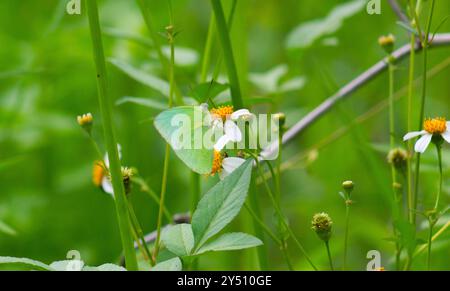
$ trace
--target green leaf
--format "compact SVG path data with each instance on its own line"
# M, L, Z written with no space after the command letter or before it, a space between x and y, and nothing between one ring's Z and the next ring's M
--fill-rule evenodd
M8 235L13 236L17 234L17 232L11 227L2 221L0 221L0 232L2 232Z
M39 261L34 260L26 258L8 257L0 257L0 265L3 264L21 267L17 269L20 270L42 270L53 271L54 269L50 267L50 266Z
M274 93L278 91L278 86L282 77L288 72L288 66L284 63L273 68L266 72L262 73L249 73L249 80L261 90L267 93Z
M120 60L116 59L109 59L109 62L115 66L124 73L133 79L149 87L167 97L169 96L170 87L168 82L152 75L146 72L136 68Z
M96 267L92 267L88 266L83 267L82 271L127 271L125 268L114 264L108 263Z
M151 270L154 271L181 271L182 269L182 263L180 259L181 258L176 257L162 262L154 266Z
M179 224L171 226L166 230L165 230L162 236L162 240L167 249L176 255L181 257L189 255L194 246L194 240L192 228L190 224Z
M143 106L154 109L160 110L164 110L168 108L167 104L147 98L125 96L116 101L116 105L121 105L127 103L131 103Z
M50 266L53 270L58 271L79 271L83 270L84 264L84 262L80 260L62 260L60 261L56 261L51 263Z
M252 165L253 160L249 159L237 169L224 179L218 183L207 192L200 201L192 218L192 226L194 234L196 249L200 249L207 240L220 231L238 214L246 198L251 177Z
M222 251L237 250L249 248L258 246L263 244L261 240L251 235L244 233L226 233L211 242L207 243L200 248L195 254L200 254L211 251Z
M206 148L203 144L203 136L210 128L203 124L204 114L202 110L199 106L180 106L162 112L155 118L154 125L158 131L175 152L178 157L192 170L200 174L209 174L212 168L213 154L213 149Z
M207 100L211 98L212 99L224 91L230 88L228 84L223 84L213 81L211 82L202 83L194 87L189 95L196 99L199 103L203 103L208 101Z
M340 29L345 19L350 17L361 11L365 7L366 3L362 0L356 0L348 2L336 6L328 15L328 16L322 19L315 19L298 25L288 36L285 44L288 49L298 49L310 47L315 41L324 36L334 33Z

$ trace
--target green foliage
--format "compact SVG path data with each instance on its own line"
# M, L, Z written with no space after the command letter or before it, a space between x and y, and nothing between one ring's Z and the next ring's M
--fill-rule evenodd
M181 271L182 269L182 263L180 259L181 258L176 257L163 262L159 263L152 268L151 267L151 271Z
M361 11L366 5L365 1L359 0L354 0L336 6L325 18L312 20L301 24L291 31L286 40L286 47L289 49L302 49L307 48L313 45L315 41L324 36L332 34L340 29L345 19L350 17Z
M207 240L223 229L239 212L246 198L250 182L253 162L250 158L237 169L228 176L213 187L202 197L192 218L192 225L195 241L195 249L197 250L203 246Z
M167 249L176 255L180 257L190 255L192 250L194 246L194 238L192 228L190 224L180 224L171 226L166 230L164 232L162 236L162 241Z
M262 241L255 237L251 235L244 233L227 233L220 236L216 239L203 245L196 253L197 255L208 252L213 251L222 251L237 250L254 247L262 245Z
M190 169L200 174L207 174L211 172L213 157L213 150L205 147L201 144L198 149L193 141L198 141L198 136L203 137L202 133L204 133L210 128L203 123L204 114L199 106L183 106L181 107L176 107L162 112L155 118L154 125L163 138L169 143L176 154ZM171 124L176 121L177 124Z

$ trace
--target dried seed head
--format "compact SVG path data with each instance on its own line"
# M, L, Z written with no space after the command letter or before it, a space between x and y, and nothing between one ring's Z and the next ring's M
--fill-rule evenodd
M327 213L321 212L323 213L318 213L313 216L312 223L312 228L316 233L320 239L326 242L330 239L332 226L333 223L330 217Z
M396 148L389 151L387 158L388 163L393 165L397 170L404 170L406 167L407 161L409 157L407 152L404 149L400 148Z

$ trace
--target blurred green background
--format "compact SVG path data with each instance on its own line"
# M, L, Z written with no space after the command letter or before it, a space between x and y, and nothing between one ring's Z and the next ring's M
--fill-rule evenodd
M89 266L118 261L121 249L113 199L91 183L91 172L97 154L76 122L77 115L91 111L95 118L94 137L103 145L90 36L84 5L81 15L68 15L65 11L66 0L31 1L1 0L0 5L0 222L0 256L28 257L46 262L64 259L68 250L77 249ZM335 222L331 250L337 265L342 263L345 206L338 194L342 180L352 179L356 184L351 212L349 267L365 271L367 251L374 249L381 251L383 266L391 270L394 245L386 239L392 236L390 201L390 169L386 161L388 134L387 108L363 122L354 123L355 119L387 98L387 75L383 74L336 107L286 147L283 160L292 164L282 177L282 206L294 230L319 266L326 268L328 264L323 244L309 228L313 213L324 211L329 213ZM288 48L289 38L298 26L313 20L320 23L339 4L352 1L326 0L239 0L231 32L234 51L245 98L270 97L274 103L255 106L254 111L284 111L287 115L287 124L291 125L337 90L384 56L377 42L379 35L395 33L398 46L408 42L408 33L396 23L396 17L385 0L381 1L381 15L368 15L363 7L342 21L333 21L309 43L314 28L307 27L297 41L304 44L299 48ZM152 119L159 111L134 104L114 106L114 119L125 165L136 167L152 188L159 193L165 144L153 127ZM173 0L175 28L180 31L175 44L188 49L188 57L176 68L176 79L185 95L197 83L211 10L209 2L202 0ZM426 116L450 116L449 98L450 86L450 46L430 51L429 68L441 65L442 69L428 81ZM148 33L136 2L128 0L99 0L102 26L107 31L117 31L148 38ZM121 60L152 74L165 78L153 48L117 36L117 32L104 35L106 57ZM191 203L189 170L172 154L167 199L168 208L175 214L189 211ZM108 64L112 99L117 100L125 96L138 96L165 102L162 94L133 80L112 65ZM199 268L217 270L257 268L253 250L209 254L200 260ZM437 187L437 169L435 152L431 149L425 154L419 203L431 206ZM131 197L145 232L156 229L157 208L152 200L136 188ZM289 69L276 85L289 80L298 80L291 90L273 92L261 82L261 74L283 64ZM433 264L435 269L450 269L450 232L446 231L433 246ZM169 20L167 1L149 0L153 22L157 31L162 33ZM404 91L396 107L398 144L406 130L406 99ZM271 269L286 269L279 248L267 239ZM244 209L228 229L254 233L248 214ZM266 222L273 226L275 221L271 207L263 188L258 188L259 201L263 208ZM437 0L433 29L450 13L450 1ZM395 88L399 90L407 84L408 62L397 63ZM449 152L446 144L444 155L445 178L442 205L449 204ZM289 250L296 269L309 269L294 246ZM204 177L203 181L204 192L217 180ZM414 113L418 112L420 87L416 87ZM422 57L417 57L416 76L420 78ZM419 256L414 267L424 266L425 256ZM440 32L450 32L450 21L440 27ZM333 139L338 130L351 125L349 130ZM311 151L324 139L329 141L319 149ZM422 227L418 237L425 239L426 230ZM229 11L231 0L223 0L224 6ZM216 40L215 50L220 50Z

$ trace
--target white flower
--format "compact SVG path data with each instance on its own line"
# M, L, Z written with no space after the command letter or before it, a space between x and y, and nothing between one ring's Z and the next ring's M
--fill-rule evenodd
M422 153L424 152L432 140L433 136L440 136L446 141L450 144L450 122L447 122L445 118L439 118L427 119L424 122L424 130L420 131L411 132L406 134L403 139L405 141L416 137L421 136L415 144L414 150L417 152Z
M226 157L224 158L222 153L220 151L214 150L214 155L212 168L211 173L211 175L219 174L219 178L222 180L227 176L230 174L245 162L245 159L237 157Z
M223 106L216 108L214 108L208 111L208 105L204 103L200 105L204 111L206 111L210 114L211 120L212 128L222 130L224 133L217 141L214 146L215 151L220 151L230 142L240 142L242 139L242 134L239 128L235 123L239 118L252 116L248 109L240 109L234 112L232 106Z
M112 184L110 179L109 170L109 166L110 166L108 154L106 153L104 157L103 162L99 161L96 162L94 166L93 175L93 181L95 185L101 187L101 188L104 192L109 194L114 197L114 193ZM121 146L117 145L118 149L119 157L120 160L122 157L121 150Z

